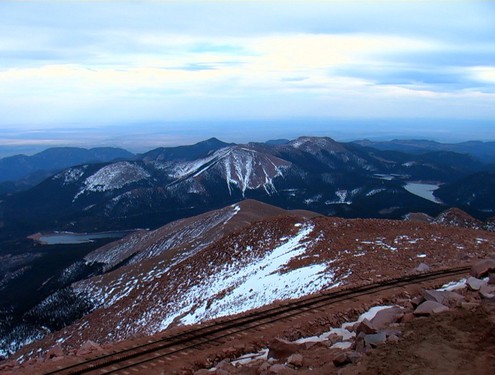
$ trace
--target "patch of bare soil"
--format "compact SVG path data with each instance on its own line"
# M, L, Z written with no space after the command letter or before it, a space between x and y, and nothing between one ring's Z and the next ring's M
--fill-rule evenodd
M349 369L348 374L377 375L381 374L394 375L443 375L488 375L495 374L495 301L484 303L474 311L463 309L456 309L431 317L415 319L406 325L402 339L396 344L383 346L370 353L355 369Z

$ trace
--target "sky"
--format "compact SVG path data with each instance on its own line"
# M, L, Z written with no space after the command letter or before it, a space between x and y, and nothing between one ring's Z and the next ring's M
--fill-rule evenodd
M49 145L91 142L145 147L193 142L211 136L237 141L289 138L302 134L327 135L343 139L403 136L426 137L449 140L478 139L495 140L495 1L418 0L402 1L305 0L143 1L13 1L3 0L0 6L0 148L42 144Z

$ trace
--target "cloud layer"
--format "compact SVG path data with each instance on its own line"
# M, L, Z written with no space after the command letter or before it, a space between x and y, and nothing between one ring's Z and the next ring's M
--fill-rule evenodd
M80 125L101 125L158 121L276 119L291 118L434 118L495 119L495 4L484 1L308 1L141 1L125 2L103 1L1 2L2 22L0 26L0 127L24 126L33 127Z

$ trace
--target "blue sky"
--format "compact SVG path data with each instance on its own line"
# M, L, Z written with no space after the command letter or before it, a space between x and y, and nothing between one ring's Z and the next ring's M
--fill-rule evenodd
M284 125L275 126L270 134L263 123L280 124L287 120L287 134L296 134L302 123L314 124L303 129L328 135L334 132L360 138L354 123L368 123L369 133L375 124L389 123L390 133L408 134L412 119L424 123L431 134L449 131L449 122L464 121L466 128L476 123L474 138L494 139L495 101L495 1L400 1L351 1L314 0L296 1L74 1L1 1L0 9L0 145L37 139L33 132L49 134L50 128L62 132L72 129L97 129L102 141L104 129L128 128L129 134L152 124L169 143L194 141L205 136L221 137L228 127L214 124L250 124L241 134L253 138L283 135ZM206 129L195 131L194 124L209 123ZM11 136L18 131L26 136Z

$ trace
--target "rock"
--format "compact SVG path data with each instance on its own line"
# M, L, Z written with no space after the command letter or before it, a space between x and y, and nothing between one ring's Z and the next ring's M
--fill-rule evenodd
M334 357L333 360L333 364L337 367L341 367L351 363L351 359L349 357L347 353L341 353Z
M488 275L489 272L495 272L495 259L491 258L487 259L485 259L478 262L473 265L470 272L471 275L477 278L480 278Z
M414 315L430 315L439 313L444 312L449 310L449 308L437 302L433 301L426 301L419 305L414 312Z
M401 330L392 328L388 328L381 331L385 333L387 337L392 336L390 335L394 335L401 338L402 334Z
M365 345L374 348L380 345L385 343L387 338L385 333L384 332L380 332L375 334L366 335L364 339Z
M489 276L488 284L491 285L495 285L495 273L489 273L488 278Z
M414 320L415 317L413 313L407 313L403 315L401 319L401 323L406 323L411 321Z
M285 360L291 355L296 353L301 350L301 345L291 342L282 339L276 338L268 345L269 349L268 358L273 358L281 360Z
M415 308L425 301L424 297L422 296L416 296L418 297L414 297L411 301L411 303L413 306Z
M347 355L350 361L354 364L358 362L362 359L363 356L362 353L358 353L358 352L353 351L347 354Z
M406 299L400 298L395 301L396 304L403 307L404 309L408 310L408 309L412 310L414 308L410 300L411 299Z
M335 334L337 333L333 333L329 335L327 339L328 339L331 345L332 345L338 342L342 342L343 340L343 336L341 335Z
M415 271L420 272L425 272L429 270L430 268L427 264L423 263L420 263L415 269Z
M195 370L194 375L210 375L213 373L206 369L201 369L196 371Z
M482 285L480 288L479 293L481 297L487 299L491 299L495 298L495 285Z
M487 282L474 277L469 277L466 282L467 285L470 289L474 291L478 291L481 287L482 286L487 284Z
M295 373L295 371L291 369L284 365L280 364L275 364L271 366L268 371L268 374L288 374Z
M378 311L374 318L371 320L372 326L377 330L383 329L393 323L397 323L404 314L403 314L402 310L398 307L392 307ZM376 333L374 332L368 332L371 333Z
M359 323L355 331L356 333L356 335L358 335L362 332L365 334L373 334L377 332L377 330L374 326L372 322L365 318L364 320Z
M297 353L292 355L288 358L287 363L294 366L295 367L301 367L303 364L303 356L300 354Z
M422 294L425 299L429 301L434 301L449 307L455 307L460 305L464 301L464 297L457 293L449 291L426 290L422 290Z

